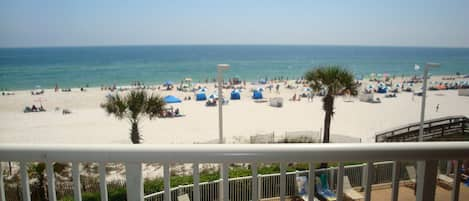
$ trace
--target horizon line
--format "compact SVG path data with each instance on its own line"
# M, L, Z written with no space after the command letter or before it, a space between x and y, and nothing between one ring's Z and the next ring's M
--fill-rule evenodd
M269 44L268 43L262 44L204 44L200 43L188 44L179 44L173 43L175 44L114 44L92 45L62 45L40 46L42 45L34 46L3 46L5 47L0 46L0 49L27 49L32 48L30 49L37 48L75 48L98 47L128 47L161 46L314 46L337 47L377 47L400 48L430 48L453 49L469 49L469 46L425 46L417 45L419 46L401 45L374 45L352 44L273 44L275 43Z

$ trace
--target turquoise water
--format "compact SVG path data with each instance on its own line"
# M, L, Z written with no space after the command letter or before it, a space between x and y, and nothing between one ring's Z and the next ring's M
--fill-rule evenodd
M315 66L329 64L336 64L344 66L352 71L358 76L371 73L386 73L398 75L412 75L421 73L414 70L414 64L423 64L429 61L441 63L441 68L432 69L432 74L454 74L458 71L462 74L469 74L469 48L428 48L406 47L370 47L348 46L299 46L277 45L214 45L174 46L127 46L105 47L71 47L49 48L6 48L0 49L0 88L8 88L9 90L30 89L38 85L44 88L53 88L57 82L60 87L78 87L87 85L94 86L118 84L128 84L136 80L142 81L146 84L158 84L167 80L178 81L186 77L191 77L196 81L215 78L216 74L216 65L220 63L230 64L231 68L224 74L229 77L238 76L242 79L251 81L267 77L269 78L283 76L291 79L302 76L304 72Z

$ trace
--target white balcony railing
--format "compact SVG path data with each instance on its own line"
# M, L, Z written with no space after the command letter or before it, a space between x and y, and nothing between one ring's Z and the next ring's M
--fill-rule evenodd
M399 175L399 161L421 161L419 166L416 197L418 201L429 200L434 200L437 166L437 160L458 160L456 167L459 167L462 159L469 159L469 142L426 142L422 143L375 143L367 144L363 143L351 144L280 144L258 145L233 145L229 144L219 145L214 144L210 145L34 145L4 144L0 145L0 161L19 161L23 197L25 201L30 201L30 194L27 163L41 161L46 163L49 200L55 201L56 197L53 167L52 162L71 162L75 200L81 201L79 162L99 162L101 200L107 200L107 191L105 179L106 173L105 167L106 163L126 163L127 195L128 200L144 200L143 191L143 183L141 171L141 163L159 163L164 164L164 201L171 201L170 177L169 164L174 163L193 163L194 183L192 197L194 201L200 201L200 191L198 163L221 163L225 173L228 171L228 165L232 163L252 163L251 200L259 200L259 190L257 168L258 163L280 163L280 173L279 177L280 189L279 194L280 200L285 200L288 188L287 183L286 164L293 162L308 162L310 167L308 172L309 178L314 178L315 172L315 165L322 162L338 162L337 179L337 200L343 200L343 177L345 170L342 162L362 161L366 162L364 186L365 200L370 200L372 179L369 175L373 168L373 161L396 161L393 166L393 175ZM227 201L230 197L228 175L224 174L221 179L220 198ZM458 200L460 175L456 173L452 196L452 200ZM392 199L397 201L399 177L393 176ZM0 174L0 200L5 201L5 194L3 182L3 174ZM308 187L309 195L314 195L314 181L310 179ZM311 201L313 196L308 196Z

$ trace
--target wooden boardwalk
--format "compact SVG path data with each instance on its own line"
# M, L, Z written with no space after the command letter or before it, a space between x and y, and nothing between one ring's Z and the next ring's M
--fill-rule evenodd
M465 141L469 140L469 119L465 116L450 116L446 117L440 118L424 121L424 135L423 137L424 141ZM382 132L375 134L375 142L414 142L418 141L420 123L419 122L392 129Z

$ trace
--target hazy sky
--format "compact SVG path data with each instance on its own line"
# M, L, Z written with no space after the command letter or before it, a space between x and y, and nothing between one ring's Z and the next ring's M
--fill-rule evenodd
M176 44L319 44L342 45L369 45L469 47L469 0L334 0L284 1L264 0L139 0L0 0L0 47L35 46L133 45Z

